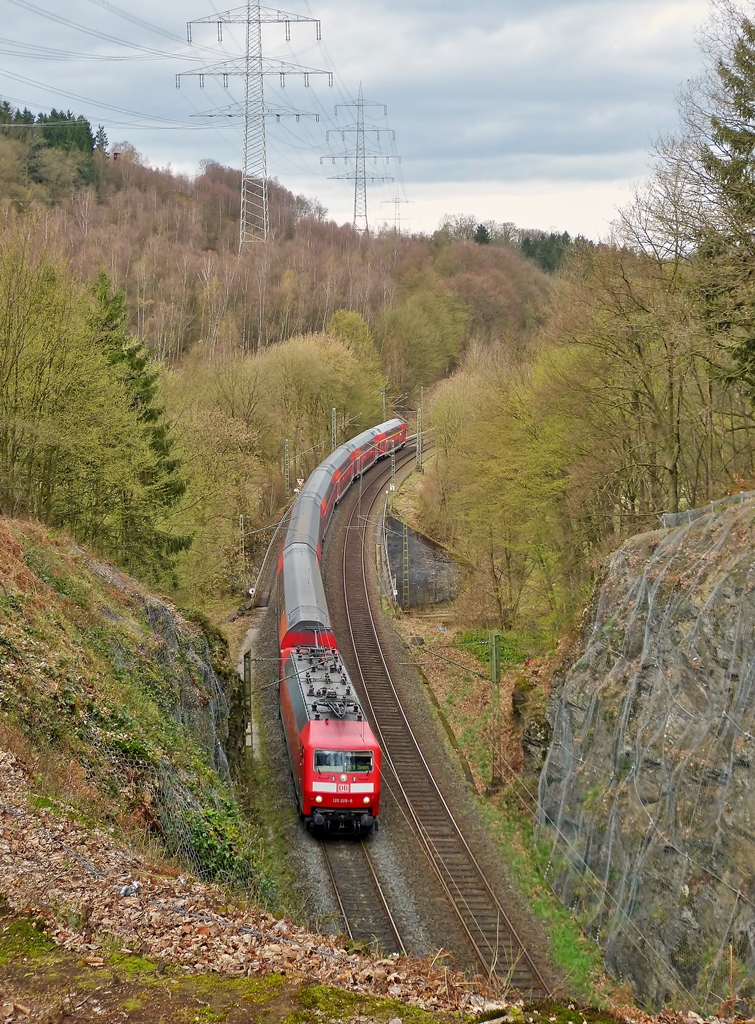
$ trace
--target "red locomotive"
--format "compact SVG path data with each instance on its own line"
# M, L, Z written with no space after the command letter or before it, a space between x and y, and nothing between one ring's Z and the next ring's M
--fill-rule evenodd
M278 565L278 593L280 664L280 709L301 813L310 829L366 832L378 826L381 750L367 722L340 654L333 634L320 571L322 544L334 507L352 482L379 460L406 443L406 423L395 419L365 431L333 452L310 476L295 502Z

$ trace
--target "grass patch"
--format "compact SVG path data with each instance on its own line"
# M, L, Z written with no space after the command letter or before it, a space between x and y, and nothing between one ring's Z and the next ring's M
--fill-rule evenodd
M297 894L295 873L289 865L289 838L297 820L297 812L294 806L280 800L280 784L274 777L264 750L264 731L260 730L260 750L254 761L245 767L242 786L244 792L243 809L254 831L266 837L257 848L255 897L260 906L276 915L301 920L307 917L306 898Z
M568 978L568 986L581 998L601 1003L593 982L603 970L601 953L595 944L584 935L578 921L563 905L547 884L545 873L549 860L549 846L534 839L531 816L528 811L516 808L504 797L497 807L486 801L477 801L480 810L498 844L503 859L509 869L520 892L525 896L550 936L554 962Z
M61 813L59 804L45 796L39 795L31 795L30 800L31 805L34 809L41 810L51 810L57 814Z
M532 631L501 631L500 636L500 654L502 667L512 667L523 664L529 659L544 654L551 647L552 639L549 634ZM488 665L490 661L489 642L489 630L475 629L465 631L453 642L455 646L472 654L483 664Z

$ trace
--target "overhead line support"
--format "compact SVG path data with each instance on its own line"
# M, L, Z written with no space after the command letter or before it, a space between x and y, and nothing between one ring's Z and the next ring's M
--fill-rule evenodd
M224 87L228 87L230 77L243 77L243 125L241 203L239 229L239 252L255 240L265 240L269 229L268 184L265 127L265 117L271 115L264 98L264 77L279 74L281 87L285 87L286 75L301 75L307 88L311 75L327 75L329 85L333 86L333 72L305 67L288 62L265 59L263 55L262 24L284 24L289 41L291 23L315 23L317 40L321 39L320 20L273 9L263 8L257 0L248 0L244 7L187 22L187 40L191 42L193 25L216 23L218 31L218 40L222 41L223 25L240 24L245 26L245 51L242 57L176 75L176 86L180 88L181 78L185 76L197 77L202 88L206 77L220 77ZM303 112L294 112L298 121ZM280 111L275 115L280 120Z

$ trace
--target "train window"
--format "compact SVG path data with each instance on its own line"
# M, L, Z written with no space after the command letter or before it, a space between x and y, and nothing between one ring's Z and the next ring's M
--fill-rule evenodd
M370 772L373 768L373 753L369 750L363 750L359 751L344 752L344 771L349 772Z
M337 751L316 750L314 766L316 771L323 771L342 770L343 758L343 751Z
M315 750L314 767L316 771L361 772L371 772L373 768L373 754L371 750L343 751Z

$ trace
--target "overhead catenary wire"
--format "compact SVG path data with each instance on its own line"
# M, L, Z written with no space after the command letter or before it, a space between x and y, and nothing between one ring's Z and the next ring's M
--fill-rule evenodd
M190 53L178 35L136 15L107 0L88 0L95 6L141 29L182 45L180 49L167 49L130 41L116 34L73 19L28 0L8 0L16 6L71 30L124 47L128 52L109 54L43 46L32 42L0 40L0 53L51 62L130 63L142 60L153 63L165 60L196 61L198 52L225 57L228 50L194 45ZM1 72L5 76L26 85L33 86L55 96L62 96L88 105L88 116L106 119L105 110L139 119L132 123L127 121L107 122L110 128L133 128L137 130L155 130L162 125L166 130L215 131L226 147L229 139L226 129L232 125L215 123L211 125L186 124L180 114L174 118L157 114L146 114L47 83L8 69ZM271 135L276 156L275 165L298 175L317 179L324 185L328 178L316 161L307 159L307 153L316 153L322 146L322 138L303 117L295 132L282 122ZM316 88L307 93L314 101L314 109L326 124L337 124ZM347 101L348 94L337 68L332 69L337 98ZM289 40L288 53L294 57L314 51L315 43L295 50ZM294 146L294 155L284 152L274 140L277 134L286 147ZM25 97L16 102L33 109L39 102ZM185 92L181 100L189 103L195 114L201 113ZM327 49L320 39L316 45L332 65ZM346 183L338 182L338 192L345 197L349 191ZM232 31L228 31L229 42L239 44ZM218 14L218 5L211 0L210 6ZM311 6L307 2L307 9L311 18Z

